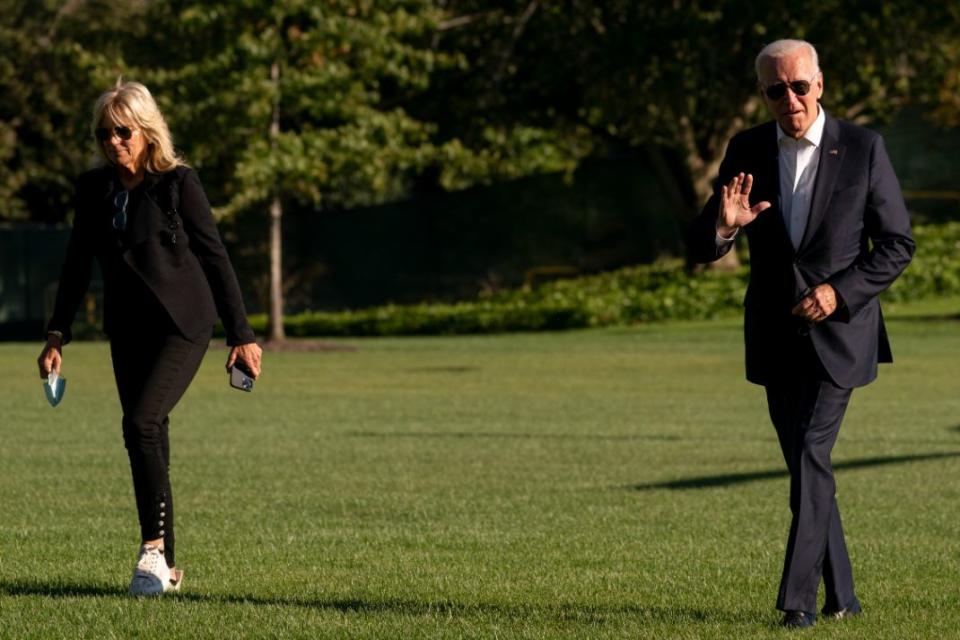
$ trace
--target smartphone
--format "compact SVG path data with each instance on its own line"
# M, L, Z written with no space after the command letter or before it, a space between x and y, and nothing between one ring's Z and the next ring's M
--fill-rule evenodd
M230 386L236 389L248 392L252 392L254 383L251 373L247 368L245 364L238 360L234 364L231 368L230 373Z

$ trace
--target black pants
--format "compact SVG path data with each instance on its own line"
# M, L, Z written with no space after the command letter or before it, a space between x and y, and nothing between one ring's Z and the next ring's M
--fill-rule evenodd
M209 343L210 335L189 341L168 328L158 331L141 327L137 334L111 336L111 353L116 381L123 411L123 435L130 462L142 540L163 539L168 566L175 566L174 508L169 475L170 450L169 441L169 414L186 390L198 370Z
M769 410L790 476L790 506L792 517L777 605L777 609L815 612L818 587L822 576L825 585L826 599L823 611L835 611L851 605L855 598L851 564L847 551L838 507L835 495L836 489L830 457L852 390L838 387L824 375L818 375L815 367L810 367L803 376L766 387Z

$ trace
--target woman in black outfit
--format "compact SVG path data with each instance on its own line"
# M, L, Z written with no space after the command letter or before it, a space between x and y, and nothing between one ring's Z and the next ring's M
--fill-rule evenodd
M99 261L104 281L104 330L109 336L113 366L123 412L123 434L130 461L141 532L141 546L130 589L132 595L157 595L181 587L183 572L175 566L174 507L169 478L169 414L197 372L207 348L218 315L224 325L230 350L227 369L240 362L255 379L260 373L261 351L248 324L239 286L196 173L175 154L169 130L149 90L139 82L118 83L115 88L102 94L95 104L92 129L105 165L81 175L77 181L76 213L45 346L38 360L41 378L60 370L63 346L70 341L72 321L89 284L93 258Z

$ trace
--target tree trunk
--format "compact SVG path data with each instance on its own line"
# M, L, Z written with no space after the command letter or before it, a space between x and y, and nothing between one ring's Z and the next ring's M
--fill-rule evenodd
M705 162L701 159L701 171L694 178L694 190L702 207L713 194L712 181L718 172L721 156L716 157ZM741 263L735 247L719 259L708 264L706 268L724 271L732 271L740 267Z
M647 158L655 173L664 195L670 203L682 229L686 229L692 220L696 216L712 194L712 181L719 167L720 158L706 160L699 156L692 157L688 154L684 159L685 167L680 167L676 161L670 162L665 156L662 148L647 145ZM733 270L741 266L736 251L730 251L720 259L706 265L708 269ZM687 268L692 270L702 268L688 260Z
M269 341L276 342L285 340L285 334L283 320L282 256L282 206L279 194L275 192L270 208L270 270ZM271 77L275 90L275 99L270 130L271 146L275 149L276 139L279 133L279 62L274 62L271 67Z
M713 188L712 182L717 175L729 138L742 128L751 115L762 105L757 95L749 95L742 105L740 115L731 118L726 128L713 135L703 149L698 143L691 119L683 116L680 120L680 139L684 150L686 165L695 195L698 201L698 211L712 194ZM724 270L732 270L738 268L741 264L735 250L731 250L722 258L709 264L709 268Z
M270 207L270 297L269 320L269 340L272 342L285 340L285 333L283 323L282 257L282 227L281 223L282 213L282 207L279 197L275 196Z

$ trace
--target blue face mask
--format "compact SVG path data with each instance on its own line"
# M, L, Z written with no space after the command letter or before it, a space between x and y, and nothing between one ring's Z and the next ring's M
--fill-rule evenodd
M51 406L56 407L61 401L64 395L66 383L66 379L59 377L57 373L51 371L46 379L43 383L45 395Z

